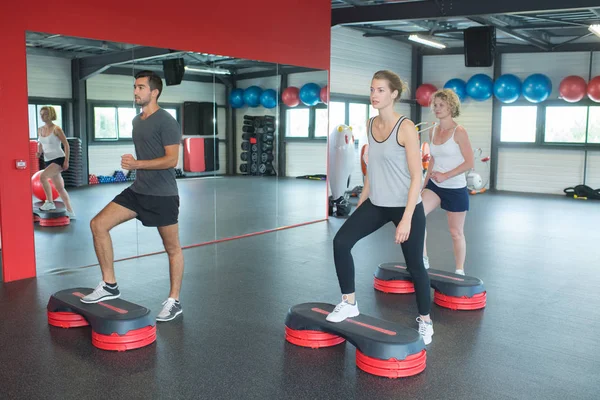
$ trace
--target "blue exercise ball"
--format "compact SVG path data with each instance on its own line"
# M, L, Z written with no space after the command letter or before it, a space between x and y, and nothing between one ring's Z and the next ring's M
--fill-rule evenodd
M232 108L240 108L244 106L244 90L239 88L231 91L229 100Z
M450 89L454 91L457 95L458 96L460 101L462 102L466 99L467 95L466 82L461 79L455 78L450 80L444 85L444 89Z
M260 102L262 106L268 109L276 108L277 104L277 93L274 89L269 89L264 91L260 97Z
M526 78L522 86L522 93L525 98L529 101L533 103L539 103L545 101L550 95L552 91L552 84L550 79L546 75L542 74L534 74Z
M522 86L521 80L516 76L512 74L504 74L497 78L494 84L494 94L496 98L500 101L504 103L512 103L518 100L519 96L520 97Z
M308 83L303 85L299 93L300 100L307 106L313 106L319 103L320 99L320 95L321 87L315 83Z
M263 91L260 87L256 86L251 86L244 90L243 99L244 97L244 102L250 107L258 107L260 104L260 98L263 92Z
M466 90L468 95L472 98L477 101L484 101L488 99L492 96L493 92L493 80L488 75L482 74L476 74L469 79L466 86Z

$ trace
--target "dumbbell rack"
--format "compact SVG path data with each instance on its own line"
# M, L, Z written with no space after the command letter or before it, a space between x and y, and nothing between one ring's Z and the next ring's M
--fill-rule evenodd
M240 166L240 172L245 175L262 176L269 176L276 175L273 165L274 157L274 151L275 117L271 116L253 116L245 115L244 120L241 149L242 147L242 152L240 157L243 162Z

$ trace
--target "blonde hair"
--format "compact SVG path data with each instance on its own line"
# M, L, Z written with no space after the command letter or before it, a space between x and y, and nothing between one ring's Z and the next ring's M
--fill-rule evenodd
M403 93L408 93L409 89L406 83L400 79L398 75L391 71L387 70L380 70L374 74L372 79L385 80L387 81L392 93L397 90L399 95L394 99L395 102L399 101Z
M447 89L440 89L434 92L431 98L431 108L433 111L434 105L434 100L437 98L447 103L450 109L451 115L452 118L456 118L460 115L460 111L461 105L460 100L457 94L453 90L445 88Z
M50 120L54 121L57 119L57 115L55 110L54 107L50 106L45 106L40 109L40 115L42 111L46 110L48 111Z

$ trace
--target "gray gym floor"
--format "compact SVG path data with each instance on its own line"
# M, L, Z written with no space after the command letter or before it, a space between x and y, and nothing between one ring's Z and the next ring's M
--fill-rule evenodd
M344 220L333 218L329 221L257 236L185 250L186 266L182 296L183 318L159 325L156 344L126 353L105 352L92 347L90 328L58 329L47 325L45 307L51 293L73 286L94 287L101 277L96 267L51 274L0 286L1 325L0 378L3 399L51 398L254 399L598 399L600 350L596 336L600 329L600 277L597 258L597 223L600 219L599 202L570 200L562 197L486 193L473 197L466 225L468 248L466 272L483 280L487 290L487 308L477 311L452 311L432 305L435 333L427 351L427 369L418 376L394 380L370 375L355 367L355 348L349 343L326 349L313 350L294 346L284 340L284 318L289 307L299 303L321 301L336 304L340 296L333 263L332 239ZM378 263L403 259L399 246L393 244L393 227L389 225L355 245L357 296L362 313L416 328L414 295L386 295L373 290L373 273ZM143 305L157 313L168 292L168 263L165 254L117 263L117 278L125 299ZM437 211L428 218L430 259L433 268L453 270L453 256L444 213Z

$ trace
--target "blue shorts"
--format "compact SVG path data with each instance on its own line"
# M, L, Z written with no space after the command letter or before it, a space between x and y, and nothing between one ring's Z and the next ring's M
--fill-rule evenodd
M430 179L425 188L434 192L441 200L441 208L450 212L463 212L469 210L469 195L466 187L454 189L442 188L438 186Z

